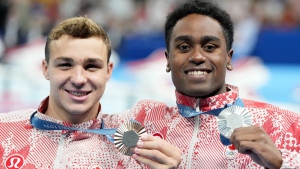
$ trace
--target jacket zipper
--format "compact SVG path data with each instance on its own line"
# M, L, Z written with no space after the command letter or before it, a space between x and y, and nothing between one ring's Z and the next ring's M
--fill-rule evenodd
M58 150L57 148L57 153L54 163L54 169L60 169L60 163L63 153L62 155L65 140L67 136L67 133L64 133L63 135L62 133L59 141Z
M195 125L193 134L190 146L189 145L188 157L187 168L191 168L192 159L194 151L194 147L197 137L197 135L199 131L199 124L200 126L199 122L200 123L199 119L199 115L198 115L196 116L195 117ZM197 99L196 108L196 112L199 112L200 111L199 104L200 103L200 99Z
M190 146L189 144L188 157L187 168L191 168L192 159L194 151L194 147L197 139L197 135L199 131L199 115L198 115L196 116L195 117L195 125L193 135L191 142Z

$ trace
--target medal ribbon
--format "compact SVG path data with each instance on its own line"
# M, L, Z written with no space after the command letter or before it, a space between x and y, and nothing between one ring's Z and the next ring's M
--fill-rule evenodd
M76 131L80 131L92 133L96 134L105 135L108 139L110 141L113 143L114 141L111 135L113 135L116 131L118 129L104 129L104 124L103 119L102 122L102 127L103 129L83 129L72 127L65 126L54 122L43 120L34 116L37 112L37 111L33 113L30 118L30 122L35 128L43 130L61 130Z
M217 116L219 115L221 111L228 107L235 105L236 106L244 107L244 104L242 100L238 97L234 103L232 104L227 104L222 108L220 108L208 111L207 112L197 111L194 109L190 107L180 104L177 103L178 108L180 115L187 118L196 116L200 114L208 114L212 115ZM220 139L222 143L222 144L226 146L231 144L229 139L220 134ZM199 106L198 104L197 106Z

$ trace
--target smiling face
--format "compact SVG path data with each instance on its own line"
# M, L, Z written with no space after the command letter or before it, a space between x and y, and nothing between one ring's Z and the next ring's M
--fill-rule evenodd
M230 63L233 51L226 51L226 43L222 28L219 23L219 22L207 16L196 14L190 14L178 21L174 27L170 38L169 51L166 52L167 62L171 69L172 79L176 89L180 93L190 96L197 97L207 97L226 92L225 82L226 68Z
M84 39L80 38L74 38L67 35L63 35L58 40L54 40L49 44L50 54L49 64L44 59L43 64L43 71L45 78L50 81L50 92L48 108L46 114L54 118L73 123L79 123L96 118L99 106L99 101L104 92L106 84L110 78L113 66L112 63L107 63L107 47L101 38L93 37Z

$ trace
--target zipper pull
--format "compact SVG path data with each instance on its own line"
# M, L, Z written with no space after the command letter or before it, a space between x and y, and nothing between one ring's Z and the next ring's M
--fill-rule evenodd
M196 110L196 112L200 112L199 103L200 103L200 99L197 99Z

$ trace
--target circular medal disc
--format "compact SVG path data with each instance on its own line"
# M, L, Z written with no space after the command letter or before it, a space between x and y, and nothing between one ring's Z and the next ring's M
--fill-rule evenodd
M120 152L125 155L130 156L133 154L131 150L132 147L135 147L140 137L147 134L145 129L140 123L131 121L121 125L117 130L114 135L114 143L119 152Z
M221 134L225 137L229 139L235 128L244 127L251 126L252 124L252 117L249 111L246 110L248 109L238 106L231 106L227 108L226 108L220 112L217 119L218 125L219 130Z

